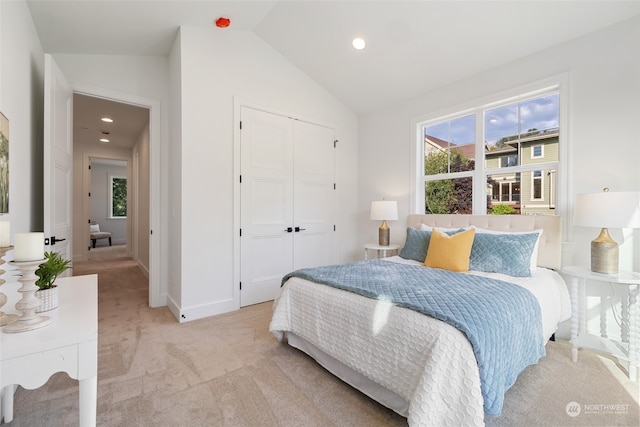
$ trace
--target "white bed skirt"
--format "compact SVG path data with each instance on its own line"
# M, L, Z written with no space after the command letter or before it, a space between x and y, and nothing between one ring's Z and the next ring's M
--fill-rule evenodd
M328 371L343 381L386 407L391 409L402 416L408 417L409 402L398 394L383 387L361 374L355 371L344 364L324 352L315 346L292 332L285 332L285 336L289 345L302 351L317 361L323 367Z

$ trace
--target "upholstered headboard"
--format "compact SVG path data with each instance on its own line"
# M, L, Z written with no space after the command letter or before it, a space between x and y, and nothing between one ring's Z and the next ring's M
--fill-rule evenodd
M441 227L445 228L456 227L463 227L471 225L481 228L499 231L531 231L540 229L544 230L540 239L538 251L538 266L554 269L559 269L561 265L561 245L562 237L560 216L542 215L481 215L431 214L427 215L409 214L406 225L418 229L424 224L433 227Z

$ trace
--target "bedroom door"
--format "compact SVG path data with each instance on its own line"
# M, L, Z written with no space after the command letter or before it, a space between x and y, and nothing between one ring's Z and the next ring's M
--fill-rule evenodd
M335 259L334 230L334 150L332 129L246 107L241 107L241 202L240 276L241 284L240 305L245 306L274 299L280 287L282 276L295 269L332 263Z
M44 177L44 229L46 250L58 252L66 259L70 259L72 252L72 211L71 207L72 157L72 90L65 77L50 54L45 54L44 129L44 157L43 161ZM70 275L70 271L62 275Z

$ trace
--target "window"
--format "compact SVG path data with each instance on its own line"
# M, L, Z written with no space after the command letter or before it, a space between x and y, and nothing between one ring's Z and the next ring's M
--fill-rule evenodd
M473 173L475 166L475 115L465 116L428 125L423 127L424 143L424 173L427 178L425 185L425 212L434 214L457 213L472 213L472 198Z
M508 156L504 156L500 157L500 168L516 166L518 160L517 155L510 155Z
M544 145L536 145L532 146L532 151L531 158L540 158L544 157L543 146Z
M109 218L127 218L127 179L123 177L109 176Z
M515 174L503 174L491 175L487 177L488 187L488 195L492 203L507 202L507 204L515 204L520 202L520 173Z
M540 200L543 198L542 191L542 185L543 187L542 178L542 171L537 170L532 172L532 189L531 191L533 200Z
M425 213L442 214L492 214L555 214L556 180L544 177L555 175L560 161L560 84L555 84L550 87L518 95L511 98L484 104L461 112L416 123L421 140L417 158L420 174L416 181L424 183L416 187L415 199L418 212L423 208Z

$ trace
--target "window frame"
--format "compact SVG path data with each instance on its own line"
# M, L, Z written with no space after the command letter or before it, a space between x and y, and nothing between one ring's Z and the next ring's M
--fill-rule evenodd
M543 189L545 184L544 179L544 175L543 170L534 170L531 174L531 198L532 201L544 201L544 193ZM539 181L540 189L540 197L538 198L535 197L535 190L536 181ZM536 176L536 173L539 173L539 176Z
M517 87L464 104L441 109L411 120L412 132L415 139L412 140L411 179L410 209L412 213L425 214L424 189L427 181L473 176L473 215L486 215L487 187L487 176L503 174L509 171L522 173L537 170L556 169L556 193L555 214L562 216L563 227L568 227L567 210L570 191L566 172L569 164L568 155L570 148L569 127L569 73L553 77ZM484 138L484 111L494 108L543 96L554 92L558 92L559 112L559 127L561 131L559 135L558 161L519 165L515 168L487 167L485 163L483 136ZM474 113L476 117L476 130L475 153L476 162L474 171L470 171L424 176L424 141L423 128L428 125L462 117Z
M544 144L536 144L531 146L531 151L530 158L533 159L539 159L544 158ZM539 147L540 149L540 155L535 156L535 149Z
M498 167L501 168L511 168L515 166L518 166L516 165L518 164L509 166L510 160L510 158L511 160L514 156L517 164L517 154L509 154L511 155L507 155L501 156L499 158L499 163ZM507 159L507 166L503 166L502 164L503 162L502 161L503 159Z
M126 220L127 218L129 206L128 205L128 178L125 176L108 174L108 206L107 218L111 220ZM120 179L125 180L127 189L127 215L121 216L113 216L113 185L115 179Z

